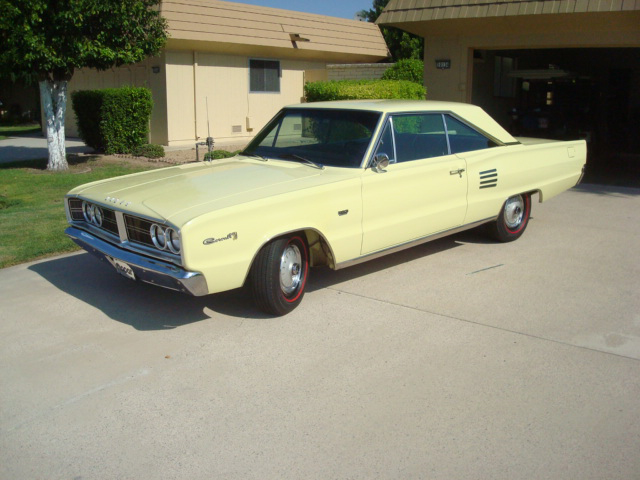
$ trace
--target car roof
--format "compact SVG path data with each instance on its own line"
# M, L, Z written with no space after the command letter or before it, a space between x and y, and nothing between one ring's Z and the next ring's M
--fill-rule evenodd
M345 100L305 103L284 107L294 109L300 108L311 109L338 109L372 111L383 113L390 113L441 112L446 113L450 112L484 133L505 144L517 143L517 140L513 137L480 107L466 103L424 100L379 99L371 100Z
M365 110L384 112L426 111L448 111L454 108L469 106L473 107L472 105L456 102L452 102L420 100L386 99L368 99L366 100L341 100L306 103L288 106L291 108L311 108Z

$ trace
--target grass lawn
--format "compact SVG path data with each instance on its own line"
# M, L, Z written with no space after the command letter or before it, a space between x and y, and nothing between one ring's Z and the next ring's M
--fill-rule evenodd
M75 186L101 179L157 168L159 164L96 156L84 156L76 158L69 156L70 170L63 173L47 172L46 167L47 159L9 164L0 164L0 268L57 254L77 250L77 246L63 234L67 224L63 200L66 193Z
M17 136L40 131L40 126L37 124L30 124L26 125L16 125L0 126L0 140L6 139L10 137Z

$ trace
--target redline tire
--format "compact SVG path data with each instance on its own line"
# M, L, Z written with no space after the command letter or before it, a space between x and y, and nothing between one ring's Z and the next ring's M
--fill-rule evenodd
M250 278L252 294L257 307L263 311L272 315L280 316L289 313L299 305L303 297L309 270L309 258L308 247L303 236L298 234L275 239L263 247L258 254L251 269Z
M531 210L531 196L528 194L520 194L508 198L503 205L496 221L488 225L488 231L492 237L501 242L510 242L516 240L524 233L529 221Z

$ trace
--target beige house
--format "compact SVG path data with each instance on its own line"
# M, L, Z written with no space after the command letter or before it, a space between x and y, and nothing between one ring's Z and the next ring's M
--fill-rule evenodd
M161 12L168 21L170 38L162 54L143 63L102 72L82 70L75 74L69 86L70 91L128 85L147 86L152 90L154 105L151 122L150 142L169 146L190 145L207 137L209 132L218 145L243 145L283 106L302 101L305 74L325 70L327 64L346 63L375 63L388 57L388 51L378 26L370 23L215 0L168 0L161 3ZM67 115L68 136L77 133L74 115Z
M640 0L456 0L391 0L377 21L379 25L393 26L425 38L425 79L429 99L461 101L480 105L514 133L550 137L581 136L589 140L591 156L610 157L610 152L620 152L618 162L639 164L640 144L638 129L640 118Z

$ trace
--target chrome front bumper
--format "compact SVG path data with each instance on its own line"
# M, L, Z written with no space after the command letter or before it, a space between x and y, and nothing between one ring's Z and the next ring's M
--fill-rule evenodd
M69 227L64 231L76 244L101 260L115 267L116 271L130 278L132 277L124 273L114 262L114 259L125 264L130 268L137 280L158 286L190 294L196 296L201 296L209 294L206 280L201 273L188 271L170 263L143 256L120 248L80 229L73 227Z

